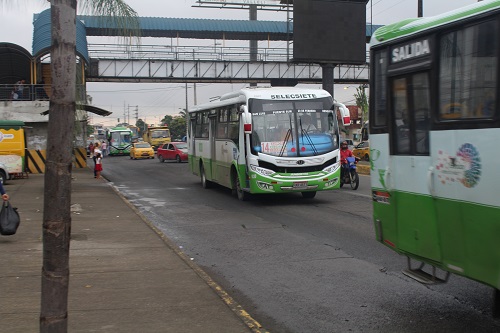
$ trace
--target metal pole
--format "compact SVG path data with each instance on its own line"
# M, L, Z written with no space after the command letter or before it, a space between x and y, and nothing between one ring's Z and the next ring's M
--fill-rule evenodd
M250 53L250 61L257 61L258 45L258 44L257 40L251 40L249 41ZM249 21L253 21L257 20L257 6L255 5L250 5L249 8ZM255 83L250 83L250 86L257 86L257 84Z
M423 0L418 0L418 17L423 17Z
M197 94L196 87L196 83L194 83L193 86L194 101L194 105L197 105Z
M186 114L188 111L188 85L189 84L185 83L185 94L186 110Z
M334 84L333 73L335 65L333 64L325 64L323 65L322 66L322 85L323 89L330 93L334 99Z

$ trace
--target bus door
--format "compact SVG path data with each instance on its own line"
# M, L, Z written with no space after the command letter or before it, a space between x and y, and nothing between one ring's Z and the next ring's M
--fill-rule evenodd
M397 225L397 246L399 250L436 261L441 259L434 204L427 182L417 180L428 179L428 173L432 164L429 149L430 109L430 99L429 72L417 72L394 77L390 80L391 100L391 126L389 138L391 147L390 168L388 179Z
M216 133L217 127L217 115L213 109L210 113L208 120L210 125L209 136L209 140L208 140L210 147L210 175L209 179L213 181L218 181L218 174L217 151L217 131Z
M234 144L232 140L232 135L234 135L234 122L238 115L236 107L232 106L228 106L219 110L217 119L217 123L216 143L215 159L214 159L216 166L216 175L218 183L227 187L231 187L231 181L230 174L233 158L233 152Z

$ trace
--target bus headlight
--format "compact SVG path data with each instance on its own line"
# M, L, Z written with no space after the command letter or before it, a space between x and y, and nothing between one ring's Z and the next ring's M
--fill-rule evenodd
M322 170L323 172L328 173L328 174L333 173L338 170L340 166L339 167L339 163L335 163Z
M275 173L274 171L267 169L259 167L254 165L250 165L250 170L254 172L264 176L269 176Z

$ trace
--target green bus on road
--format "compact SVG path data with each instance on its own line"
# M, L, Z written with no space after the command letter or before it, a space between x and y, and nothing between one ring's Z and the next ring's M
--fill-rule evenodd
M188 161L192 172L200 177L203 187L208 187L214 183L230 188L240 200L245 200L252 194L274 194L295 192L300 193L305 198L313 198L318 191L339 189L340 177L339 121L344 125L350 124L349 110L342 104L334 101L329 93L324 90L293 87L250 87L221 96L218 100L195 106L189 111L188 134Z
M498 171L499 158L494 148L500 135L499 85L500 35L500 0L480 2L433 17L408 19L378 29L371 40L370 97L369 131L370 135L371 176L375 228L377 240L397 252L408 257L408 268L402 272L423 283L445 282L451 272L494 287L494 315L500 317L500 179ZM412 268L412 260L421 263ZM444 271L437 274L436 267Z
M115 127L110 129L108 133L109 149L109 155L112 156L125 155L129 156L132 143L132 136L133 134L130 128L124 127Z

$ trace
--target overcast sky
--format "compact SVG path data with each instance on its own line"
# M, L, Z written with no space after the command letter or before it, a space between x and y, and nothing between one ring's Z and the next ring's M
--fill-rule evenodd
M185 108L185 91L184 84L133 84L87 83L88 94L93 98L93 105L104 108L114 113L109 117L93 116L93 122L111 126L117 124L117 117L123 122L124 110L130 106L130 122L135 123L133 111L138 105L139 117L149 123L156 123L167 114L177 114L181 108ZM2 0L4 6L0 5L0 14L2 18L0 24L0 42L9 42L17 44L32 52L32 45L33 27L32 23L33 15L49 8L49 4L44 0ZM199 18L228 19L248 19L248 10L195 8L196 0L125 0L128 4L138 12L139 16L146 17ZM367 22L380 25L385 25L405 18L417 16L417 0L371 0L367 5ZM477 2L477 0L424 0L424 16L431 16ZM208 102L210 97L219 95L246 86L242 84L197 84L197 103ZM354 87L345 90L343 86L337 85L334 94L336 99L347 104L353 104ZM269 20L286 21L286 14L273 11L258 11L258 20ZM193 105L193 91L191 83L188 90L189 105ZM214 45L213 39L198 42L202 45ZM24 4L17 6L10 5L12 1ZM166 40L156 39L158 44L164 44ZM286 47L286 42L281 46Z

